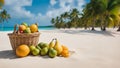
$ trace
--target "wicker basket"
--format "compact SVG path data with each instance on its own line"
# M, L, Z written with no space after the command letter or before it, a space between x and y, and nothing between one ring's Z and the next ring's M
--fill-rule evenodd
M11 33L8 34L11 45L13 50L16 50L17 47L22 44L25 44L29 46L30 45L35 45L36 46L38 44L39 40L40 33L39 32L31 33L32 34L24 33L20 33L16 31L16 26L14 27L14 31L15 32Z

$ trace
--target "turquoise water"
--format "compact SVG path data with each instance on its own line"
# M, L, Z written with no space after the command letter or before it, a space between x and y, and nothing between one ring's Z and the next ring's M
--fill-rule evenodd
M51 26L50 27L46 26L42 26L38 28L40 29L38 30L50 30L57 29L55 27ZM5 28L0 28L0 31L13 31L15 29L12 27L3 27Z

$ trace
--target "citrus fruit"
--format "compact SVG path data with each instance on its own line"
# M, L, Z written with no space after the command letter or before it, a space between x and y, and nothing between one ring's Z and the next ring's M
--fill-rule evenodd
M24 25L20 25L19 28L20 31L24 31L26 28L26 26Z
M40 51L39 49L35 48L32 52L32 53L34 56L39 55Z
M18 46L16 49L16 55L19 57L23 57L27 56L30 52L30 50L28 46L23 44L23 45Z
M38 26L36 24L32 24L30 27L31 32L33 33L38 31Z
M66 46L62 45L63 50L68 50L68 48Z
M67 50L63 50L61 54L61 56L65 57L69 57L69 51Z
M49 48L45 47L43 49L42 48L40 53L42 56L47 55L48 51L48 49Z
M34 45L30 45L32 46L29 46L31 52L32 51L36 48Z
M53 58L57 56L57 51L55 49L51 48L49 50L49 55L48 53L49 57Z

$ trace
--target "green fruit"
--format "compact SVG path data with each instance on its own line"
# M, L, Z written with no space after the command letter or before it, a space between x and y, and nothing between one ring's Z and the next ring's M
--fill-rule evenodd
M32 52L32 53L34 56L39 55L40 51L39 49L35 48Z
M31 45L30 47L29 45L30 51L32 51L37 48L33 45Z
M27 28L22 32L27 33L31 33L31 32L30 28Z
M37 45L36 48L40 50L42 49Z
M53 58L57 56L57 51L55 49L51 48L49 50L49 57Z
M42 42L41 42L37 45L41 48L42 47L44 43Z
M46 47L40 50L42 51L40 53L42 56L47 55L48 51L48 48Z
M42 48L48 47L48 44L46 43L40 42L42 43L38 44L40 47L40 48L44 49Z
M25 22L24 22L20 25L26 25L24 26L28 27L28 24Z

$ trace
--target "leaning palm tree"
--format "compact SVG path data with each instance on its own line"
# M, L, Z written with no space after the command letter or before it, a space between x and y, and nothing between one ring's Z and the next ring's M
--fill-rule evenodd
M103 26L102 30L105 31L106 29L106 28L110 22L108 21L111 20L112 17L110 16L113 15L117 17L119 12L120 12L120 11L118 11L120 8L120 1L118 0L101 0L100 3L101 1L100 9L102 9L98 11L100 11L100 16L102 17L100 17L103 22L102 25L103 23L102 27Z
M92 18L88 20L92 20L92 30L94 30L94 26L97 20L101 20L101 25L100 25L102 30L105 31L107 26L109 26L107 25L111 23L109 22L111 19L112 18L111 15L113 15L117 16L119 11L118 10L120 9L115 7L120 7L120 1L118 0L91 0L90 3L88 3L84 10L85 18L91 17Z
M53 17L51 20L52 25L53 24L55 23L55 19Z
M0 23L3 23L5 20L7 23L9 18L10 20L10 15L8 14L6 10L3 10L0 14ZM2 27L3 29L3 26Z

